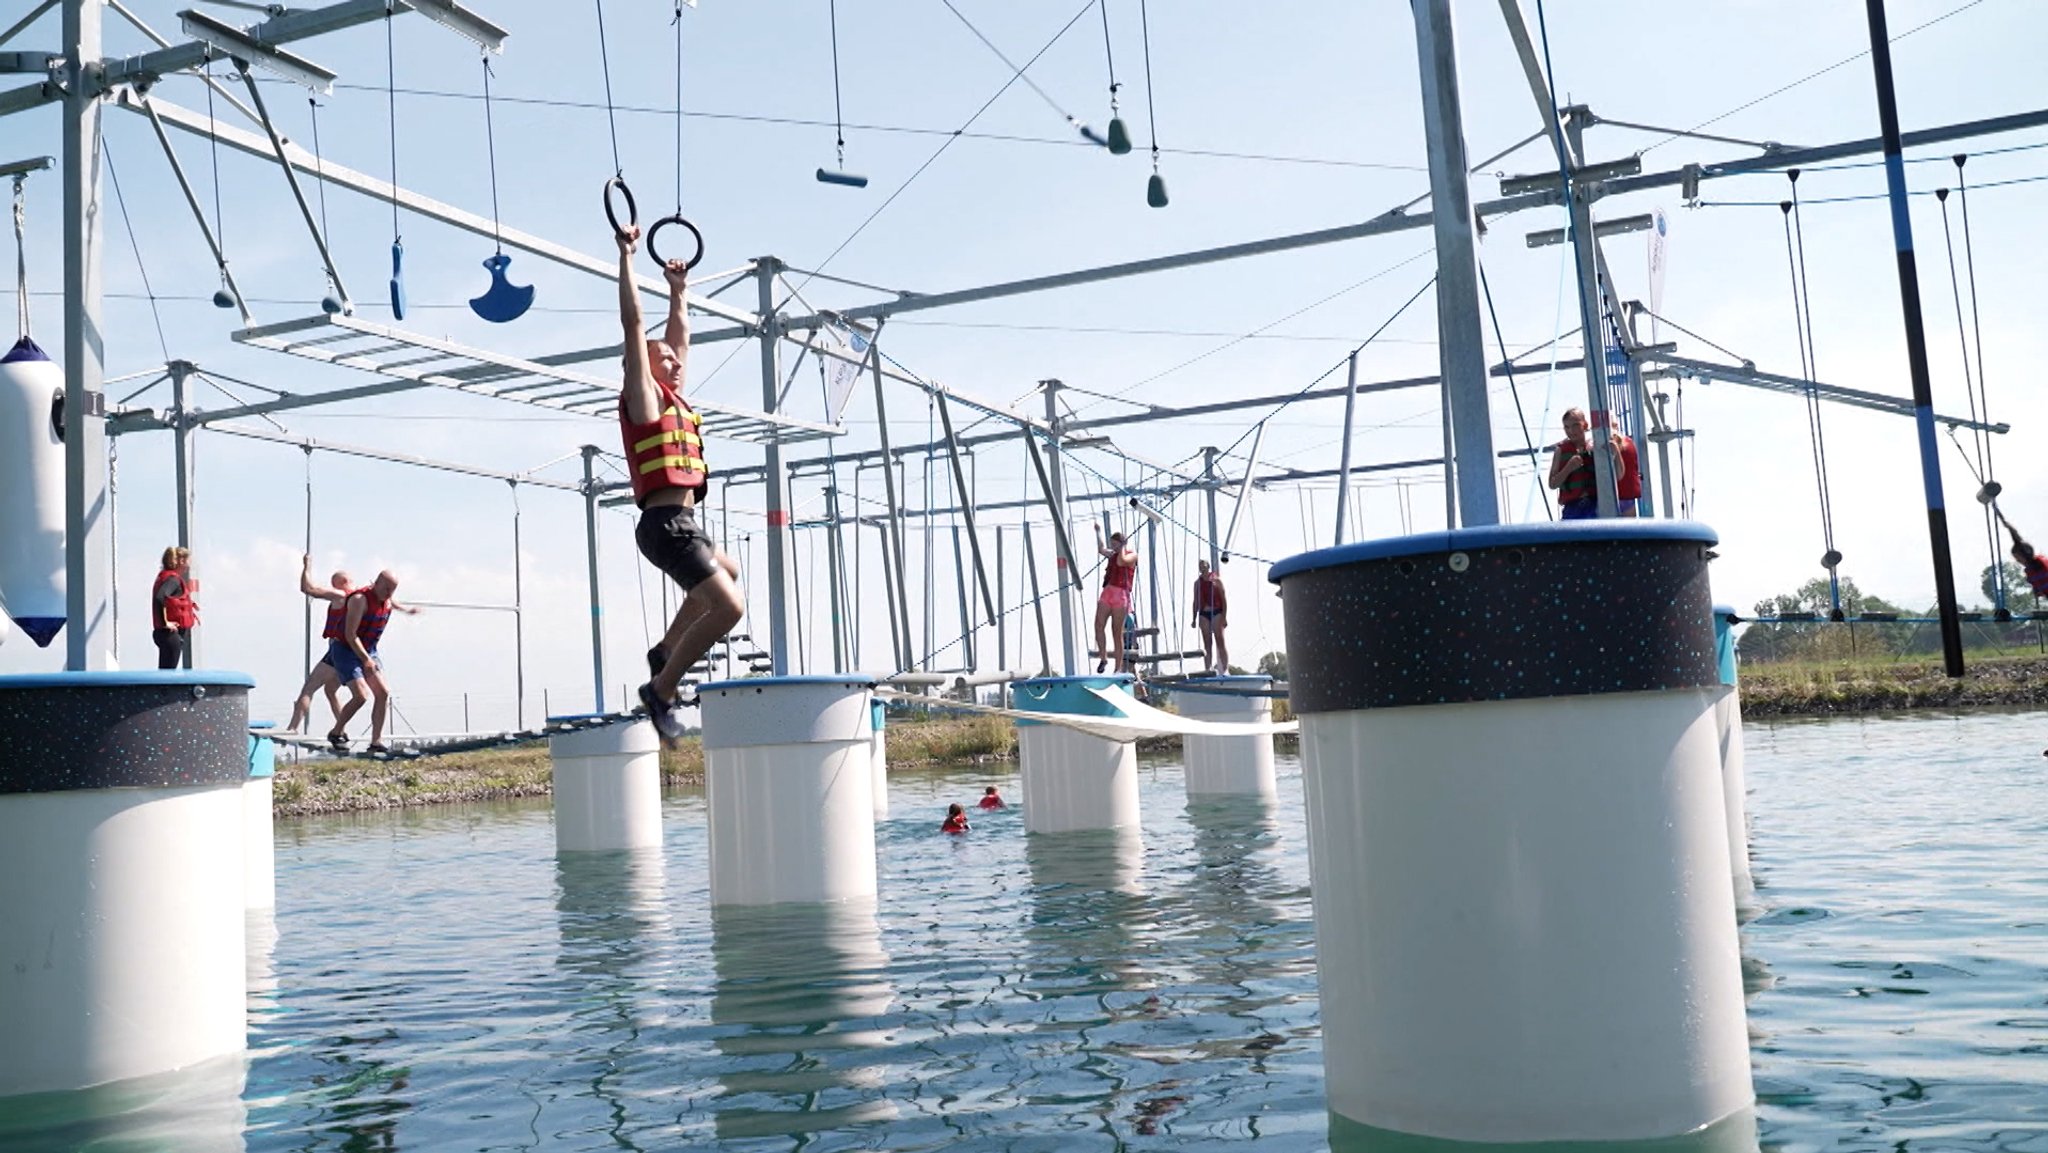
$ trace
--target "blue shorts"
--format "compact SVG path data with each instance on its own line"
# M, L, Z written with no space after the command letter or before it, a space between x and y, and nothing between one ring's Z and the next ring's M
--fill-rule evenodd
M339 681L344 685L352 681L365 678L366 672L363 664L357 657L353 648L339 639L330 640L327 659L335 670ZM382 670L381 658L373 647L368 649L371 661L371 669Z
M1562 520L1595 519L1598 514L1598 498L1595 496L1562 503L1560 507Z

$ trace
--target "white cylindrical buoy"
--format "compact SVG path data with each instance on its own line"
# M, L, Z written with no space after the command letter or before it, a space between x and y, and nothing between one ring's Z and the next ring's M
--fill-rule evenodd
M697 692L703 717L709 833L711 898L713 906L842 901L876 896L871 698L872 682L858 676L759 677L703 684Z
M269 910L275 907L275 856L273 802L276 745L265 730L273 726L267 723L252 726L248 736L248 771L242 788L245 870L244 901L246 910Z
M1137 828L1140 822L1135 740L1115 740L1044 722L1018 720L1021 804L1027 833L1053 833L1087 829ZM1013 706L1020 711L1101 716L1122 716L1115 700L1129 700L1130 675L1112 675L1037 678L1013 682Z
M235 673L167 671L0 677L0 956L9 959L0 992L0 1096L70 1090L175 1070L242 1051L245 1043L245 785L249 772L247 699L253 680Z
M0 360L0 602L14 622L40 646L49 646L66 621L64 446L60 428L64 382L60 368L25 335Z
M886 722L886 704L878 698L871 702L872 742L871 753L874 799L874 818L878 821L887 819L890 810L887 785Z
M1719 688L1706 568L1714 532L1691 522L1614 520L1465 529L1363 543L1295 556L1273 567L1285 607L1291 702L1300 718L1328 1105L1337 1116L1385 1131L1472 1142L1625 1141L1689 1134L1748 1109L1753 1101L1714 707Z
M1749 864L1743 732L1738 680L1736 639L1732 630L1738 616L1730 606L1717 605L1713 608L1718 672L1722 687L1714 705L1719 747L1730 859L1736 903L1739 911L1752 909L1755 898L1754 883Z
M1182 737L1185 766L1185 787L1188 795L1237 795L1277 799L1273 737L1270 733L1224 736L1189 733ZM1206 677L1171 686L1175 704L1181 716L1212 722L1257 724L1271 721L1271 698L1260 694L1271 690L1272 678L1260 675Z
M610 851L657 847L662 843L659 738L651 722L641 718L558 733L549 737L557 852Z

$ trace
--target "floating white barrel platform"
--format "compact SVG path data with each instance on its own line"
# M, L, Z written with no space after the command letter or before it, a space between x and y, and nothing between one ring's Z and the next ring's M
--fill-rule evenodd
M1472 1142L1645 1140L1696 1132L1753 1104L1714 703L1721 692L1706 571L1713 531L1690 522L1620 520L1458 530L1363 543L1287 558L1271 570L1285 605L1291 700L1300 717L1327 1090L1334 1114L1380 1130Z
M874 816L877 821L887 819L890 811L887 785L886 722L886 705L879 698L871 701L872 740L871 757L874 797Z
M1190 795L1229 795L1277 798L1272 733L1226 736L1191 733L1182 737L1186 792ZM1205 677L1172 685L1174 702L1181 716L1211 722L1261 724L1271 721L1271 698L1260 694L1271 690L1272 677L1260 675Z
M703 726L708 808L711 898L714 906L840 901L874 897L877 891L874 831L872 681L850 676L748 678L703 684L698 690Z
M1754 884L1749 864L1743 729L1738 683L1737 652L1733 628L1738 616L1730 606L1716 605L1713 609L1718 671L1722 688L1715 702L1715 718L1719 743L1730 861L1737 909L1750 909L1754 902Z
M1027 833L1051 833L1090 829L1138 828L1140 818L1135 741L1112 739L1038 721L1018 719L1020 796ZM1013 706L1021 711L1119 717L1118 699L1131 701L1129 688L1135 678L1119 673L1114 675L1037 678L1013 682Z
M650 720L640 719L553 734L549 739L557 852L612 851L657 847L662 843L659 738Z
M244 879L244 902L246 910L270 910L275 908L275 851L273 805L276 744L265 731L271 727L268 722L251 727L249 734L247 776L242 788L245 874Z
M250 771L247 698L254 681L235 672L170 670L0 677L0 954L8 963L0 991L0 1096L76 1089L181 1069L242 1051L245 1041L245 789Z
M0 606L38 646L49 646L66 621L64 447L59 428L64 381L61 369L25 335L0 357Z

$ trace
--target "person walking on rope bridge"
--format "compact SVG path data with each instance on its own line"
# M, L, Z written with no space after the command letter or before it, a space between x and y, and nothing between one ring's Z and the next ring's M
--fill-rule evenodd
M1227 597L1220 577L1207 560L1198 560L1198 576L1194 582L1193 623L1200 633L1206 673L1227 673L1229 668L1228 652L1224 634L1227 623Z
M685 303L687 270L682 261L671 260L662 268L670 294L663 340L647 339L631 263L641 231L634 226L618 232L620 317L624 339L623 376L618 409L631 486L641 514L634 533L641 555L680 586L685 596L659 645L649 653L651 680L638 689L639 700L665 741L673 742L685 734L677 711L681 677L739 622L745 610L735 564L718 551L699 526L695 509L709 479L700 432L700 418L682 396L689 340Z
M338 749L347 749L346 726L365 701L355 682L367 685L371 698L371 736L368 751L373 754L386 754L391 750L382 742L390 708L390 690L377 649L395 606L393 596L399 581L389 570L381 571L371 586L354 589L346 595L340 640L330 642L330 654L338 680L351 688L352 700L343 708L328 739Z
M180 666L186 653L191 631L198 621L198 607L192 595L198 591L197 581L190 576L190 549L173 545L164 550L152 594L152 639L158 649L158 669L174 669Z
M1565 411L1562 421L1566 436L1553 447L1553 455L1548 475L1548 486L1557 490L1562 520L1591 519L1598 515L1598 489L1593 454L1595 450L1588 433L1589 424L1584 410L1573 406ZM1617 446L1610 439L1610 452Z
M1105 561L1103 584L1096 608L1093 633L1098 659L1095 672L1102 673L1113 658L1117 672L1129 672L1129 666L1121 636L1112 636L1110 626L1112 621L1120 622L1125 614L1130 611L1137 564L1137 553L1128 543L1123 532L1112 532L1105 544L1102 524L1094 526L1097 552Z

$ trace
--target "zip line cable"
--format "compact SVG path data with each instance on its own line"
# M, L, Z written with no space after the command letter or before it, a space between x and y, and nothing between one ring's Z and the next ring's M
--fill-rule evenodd
M1813 382L1818 368L1811 332L1810 291L1806 277L1797 185L1798 169L1787 171L1793 199L1781 202L1793 299L1793 316L1799 348L1801 370L1806 382L1803 392L1806 400L1808 433L1815 474L1817 497L1825 550L1820 562L1829 574L1831 617L1842 620L1838 568L1842 558L1834 541L1824 435L1818 392Z
M1526 448L1533 464L1537 454L1519 393L1512 362L1508 357L1507 347L1490 290L1490 285L1481 262L1479 269L1482 291L1495 335L1508 376L1508 387L1513 400ZM1554 518L1547 498L1543 503L1547 521Z
M1947 264L1958 325L1957 333L1969 413L1973 424L1972 435L1976 456L1972 473L1980 478L1981 487L1991 475L1985 453L1985 442L1989 436L1976 422L1980 420L1979 387L1973 378L1970 346L1948 209L1948 188L1936 192L1940 204ZM1984 515L1987 546L1989 552L1995 610L2007 612L2006 587L1995 523L1987 500ZM1981 379L1981 361L1975 376Z
M1983 352L1980 303L1975 274L1974 251L1968 205L1968 186L1964 171L1968 155L1959 153L1952 158L1956 166L1958 195L1962 219L1962 228L1971 306L1971 319L1976 349L1977 377L1981 415L1986 424L1990 422L1988 399L1988 379ZM1987 430L1973 430L1979 441L1984 474L1988 479L1994 475L1992 438Z
M106 160L110 181L115 198L149 304L161 352L166 362L171 359L156 299L120 185L111 152L106 141L101 140L101 151ZM15 177L16 198L15 215L18 246L21 240L22 217L22 176ZM28 336L27 295L24 291L21 304L22 336ZM26 272L24 263L20 271L25 285Z
M1064 108L1042 87L1028 76L1023 69L1018 68L1001 49L972 23L951 0L941 0L945 7L986 47L1013 72L1015 79L1021 80L1050 107L1080 133L1088 142L1107 148L1108 141ZM1092 0L1088 7L1095 6Z

